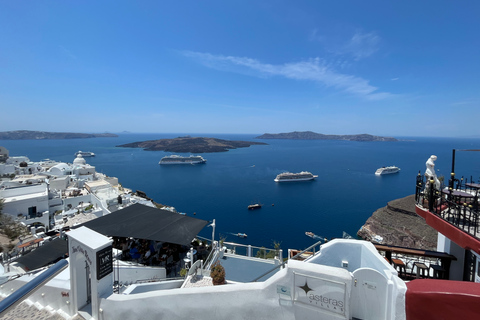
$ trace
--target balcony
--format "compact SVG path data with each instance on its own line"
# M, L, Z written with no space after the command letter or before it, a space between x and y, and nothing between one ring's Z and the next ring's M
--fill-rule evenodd
M429 181L424 181L424 177L419 173L417 177L415 197L417 214L423 217L429 225L462 247L480 253L479 196L480 184L474 183L471 178L469 182L463 179L456 179L453 173L448 187L441 185L438 191L435 187L433 183Z

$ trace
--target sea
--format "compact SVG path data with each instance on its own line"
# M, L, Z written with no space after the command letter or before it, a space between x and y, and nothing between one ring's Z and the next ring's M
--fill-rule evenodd
M87 163L96 167L96 171L119 179L122 186L130 189L143 191L156 202L173 207L189 216L209 221L216 220L215 239L223 238L227 241L262 247L273 248L275 243L279 243L282 249L304 249L318 241L306 236L304 232L309 231L323 238L339 238L345 232L355 238L357 232L376 209L386 206L389 201L414 194L417 173L424 174L426 161L432 154L437 156L436 166L437 176L443 176L447 182L452 168L452 150L456 148L455 165L456 177L480 182L480 152L459 151L469 149L480 149L480 139L454 138L397 137L397 142L365 142L322 140L258 140L254 134L140 134L124 133L115 138L101 138L62 140L0 140L0 146L6 147L12 156L27 156L33 161L48 159L72 163L75 157L74 153L80 150L94 152L97 156L86 158ZM170 138L186 135L212 137L231 140L258 141L269 144L231 150L225 152L200 154L207 160L207 164L160 166L159 159L173 153L160 151L145 151L141 149L116 147L122 144L140 141ZM309 171L319 177L314 181L274 183L275 175L287 171L292 172ZM396 174L377 176L374 173L378 167L396 165L402 170ZM213 228L206 226L199 235L210 238ZM264 206L257 210L247 210L247 205L260 202ZM237 238L235 233L246 233L248 238Z

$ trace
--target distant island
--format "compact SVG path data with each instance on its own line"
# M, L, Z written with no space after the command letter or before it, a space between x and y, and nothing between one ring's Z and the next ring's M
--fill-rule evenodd
M0 132L0 140L35 140L58 139L83 139L88 138L111 137L118 137L116 134L106 133L91 134L81 133L52 132L21 130L16 131L12 131Z
M281 139L304 140L337 140L360 141L399 141L392 137L384 137L376 136L368 134L346 135L328 135L317 133L310 131L299 132L295 131L296 132L274 134L266 133L260 136L256 137L256 139Z
M232 149L248 147L252 145L268 145L262 142L238 141L233 141L213 138L197 137L186 137L180 137L172 139L164 139L130 143L118 146L116 147L138 148L142 148L147 151L164 151L182 153L202 153L225 152Z

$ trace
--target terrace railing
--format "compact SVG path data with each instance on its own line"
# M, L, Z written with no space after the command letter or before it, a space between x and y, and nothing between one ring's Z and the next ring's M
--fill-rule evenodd
M471 187L476 184L467 182L463 178L459 179L452 179L449 183L449 187L446 187L442 184L439 191L434 186L433 181L424 181L424 177L419 173L417 176L415 198L417 204L425 208L430 212L438 216L447 222L468 234L480 240L479 197L480 190L476 188Z

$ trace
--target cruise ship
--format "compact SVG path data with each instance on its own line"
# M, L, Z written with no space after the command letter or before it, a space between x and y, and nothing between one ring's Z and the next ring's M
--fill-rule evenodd
M386 166L388 167L383 167L376 170L375 175L379 175L390 174L396 173L400 171L400 168L399 168L395 166Z
M193 156L185 157L177 155L172 155L170 156L166 156L161 159L159 163L160 165L167 164L199 164L206 163L206 159L200 156Z
M303 171L299 173L292 173L288 172L282 173L276 176L277 177L273 180L276 182L295 181L301 181L312 180L318 177L318 175L313 175L312 173L305 171Z
M83 157L93 157L96 155L92 152L89 152L79 151L74 154L76 155L81 155Z

